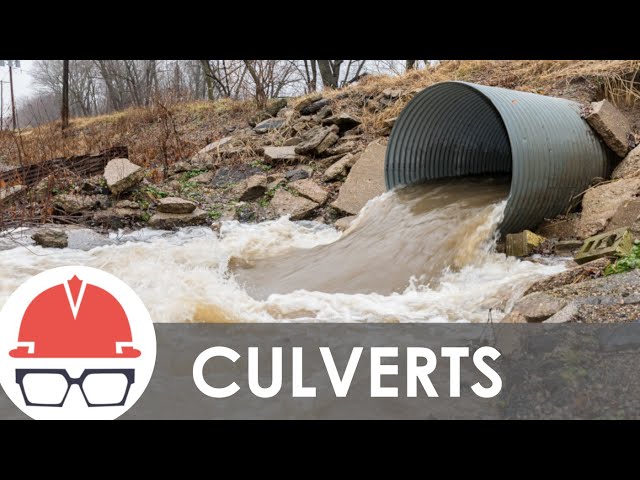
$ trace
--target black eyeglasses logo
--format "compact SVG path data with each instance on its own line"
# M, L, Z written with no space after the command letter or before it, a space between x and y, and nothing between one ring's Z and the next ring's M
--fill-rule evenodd
M19 385L25 402L27 406L63 407L72 385L78 385L88 407L113 406L124 406L131 386L135 381L135 369L85 369L80 377L76 378L71 377L65 369L16 369L16 381Z

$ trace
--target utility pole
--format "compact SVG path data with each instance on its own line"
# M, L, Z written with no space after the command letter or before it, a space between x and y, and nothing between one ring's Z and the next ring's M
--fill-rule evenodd
M69 76L69 60L63 60L63 74L62 103L61 114L62 124L62 128L63 132L68 126L69 122L69 105L68 98Z
M12 116L13 130L16 130L17 126L16 125L16 115L15 102L13 85L12 68L13 68L11 64L9 64L9 78L11 97L12 112Z

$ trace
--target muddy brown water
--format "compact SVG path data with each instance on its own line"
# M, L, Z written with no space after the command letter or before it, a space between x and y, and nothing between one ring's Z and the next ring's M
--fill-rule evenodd
M405 188L378 198L369 203L342 237L335 242L309 249L293 249L277 255L245 262L231 262L237 280L255 299L265 299L273 293L284 294L299 290L349 294L383 294L399 293L408 287L412 278L419 284L434 286L444 271L455 271L465 266L482 260L483 244L487 244L493 236L496 222L490 218L496 210L494 206L509 195L509 178L468 178L439 181Z

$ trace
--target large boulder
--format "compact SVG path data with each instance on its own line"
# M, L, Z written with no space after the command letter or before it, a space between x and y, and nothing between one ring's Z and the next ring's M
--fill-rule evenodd
M35 243L46 248L66 248L68 245L68 239L67 234L65 231L57 229L41 229L32 235L32 239L36 242Z
M166 230L170 230L185 227L205 224L209 218L207 212L200 209L196 209L191 213L186 214L166 213L158 212L151 217L148 223L150 227Z
M637 197L640 193L640 178L634 177L632 178L625 178L589 189L584 195L582 203L582 212L576 227L576 236L583 239L591 236L608 229L609 222L615 215L621 207Z
M310 217L319 204L300 196L296 196L289 192L283 189L278 189L275 194L270 204L271 207L278 216L289 215L291 220L301 220Z
M640 145L631 150L627 155L614 170L612 175L612 179L618 179L626 177L636 176L640 175Z
M624 157L630 149L628 136L631 131L631 127L626 117L607 100L591 103L589 112L585 117L586 121L594 128L609 148L619 156Z
M322 179L325 182L331 182L342 178L347 175L349 171L355 164L359 159L360 155L355 154L348 154L339 160L331 165L324 173Z
M290 183L289 186L300 195L313 201L320 205L323 205L329 197L330 193L310 179L303 179Z
M157 211L162 213L177 214L187 214L192 212L196 209L196 205L191 201L176 197L168 197L162 198L158 201Z
M374 141L365 150L352 168L345 182L340 189L338 198L332 204L333 207L339 210L352 215L357 214L364 205L371 199L385 192L386 188L384 177L384 162L386 146Z
M134 164L125 158L117 158L110 161L106 166L104 171L104 175L108 188L114 195L118 195L140 183L144 177L144 170L140 167Z
M73 215L83 211L107 207L109 197L105 195L92 195L70 194L62 194L55 197L53 203L55 208L63 211L68 214Z
M284 147L265 147L263 155L266 162L270 164L289 162L295 162L299 161L303 158L295 152L296 146L286 146Z

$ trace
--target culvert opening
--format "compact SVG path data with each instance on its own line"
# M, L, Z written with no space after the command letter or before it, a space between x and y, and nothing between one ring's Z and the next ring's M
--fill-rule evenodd
M574 196L585 189L593 178L604 175L610 153L580 116L580 105L567 100L522 92L461 82L444 82L427 88L415 96L400 114L389 139L385 162L385 180L388 189L451 177L511 175L510 191L500 230L503 234L537 226L544 218L552 218L566 209Z

